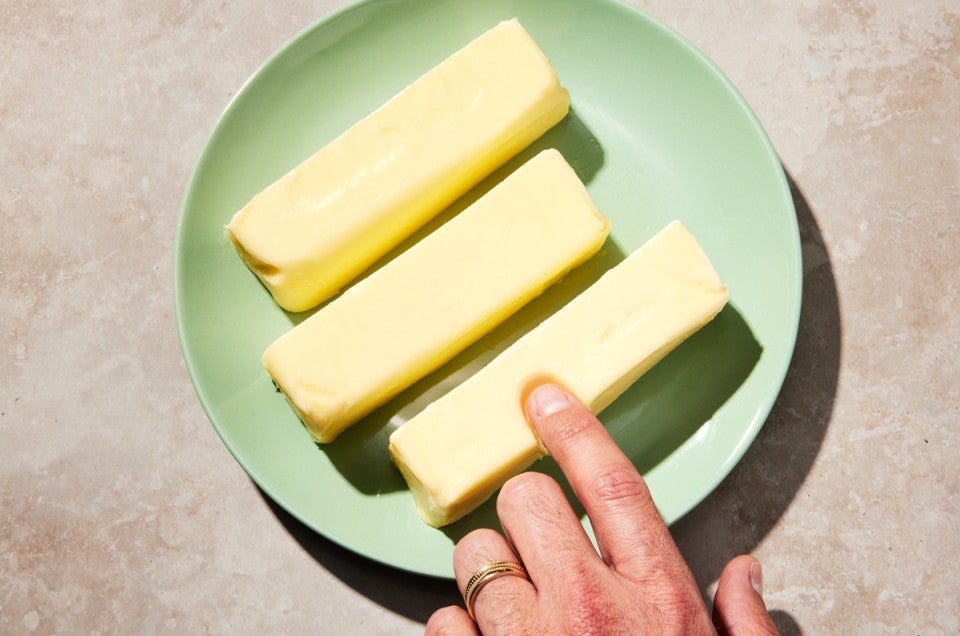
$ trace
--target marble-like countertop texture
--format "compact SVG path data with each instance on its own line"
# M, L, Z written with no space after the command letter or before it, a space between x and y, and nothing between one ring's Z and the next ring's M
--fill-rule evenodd
M224 447L202 410L181 359L173 314L171 253L181 197L203 142L230 97L273 50L341 2L42 2L6 0L0 4L0 509L0 633L418 633L433 608L459 600L450 583L411 576L365 561L305 529L262 496ZM926 0L680 2L653 0L634 3L678 30L711 57L743 93L768 131L792 182L803 239L804 299L797 351L782 393L759 438L720 488L672 529L708 597L724 562L739 551L753 551L765 564L767 601L784 633L958 633L960 629L960 444L960 320L960 5Z

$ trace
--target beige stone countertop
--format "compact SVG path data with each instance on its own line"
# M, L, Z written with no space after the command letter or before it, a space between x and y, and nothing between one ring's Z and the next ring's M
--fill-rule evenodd
M451 583L398 572L348 552L302 526L261 494L223 445L201 407L180 355L173 305L172 252L181 197L204 142L228 101L271 52L342 2L41 2L8 0L0 4L0 273L0 633L418 633L434 608L459 600ZM960 7L954 2L879 0L714 2L650 0L633 2L686 37L715 61L744 95L767 130L789 176L802 234L804 266L803 308L796 352L780 397L757 440L719 488L672 529L708 599L724 562L739 552L754 552L764 563L767 602L784 634L960 633L960 319Z

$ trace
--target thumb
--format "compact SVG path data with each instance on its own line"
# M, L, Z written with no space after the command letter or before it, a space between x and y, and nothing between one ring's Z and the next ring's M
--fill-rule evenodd
M737 636L744 634L775 634L779 633L768 613L762 597L762 569L759 561L751 555L742 555L733 559L724 569L720 577L714 603L713 620L719 633Z

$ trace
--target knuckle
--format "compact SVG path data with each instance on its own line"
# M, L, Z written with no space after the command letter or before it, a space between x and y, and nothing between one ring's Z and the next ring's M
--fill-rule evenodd
M472 531L460 539L455 549L469 553L485 551L488 545L500 539L497 532L488 528L479 528Z
M600 471L592 483L591 490L598 499L609 504L624 503L630 503L644 499L649 496L647 487L633 467L613 467Z
M552 478L542 473L529 471L513 477L506 482L500 493L507 493L507 496L525 495L530 491L542 491L550 488L554 482Z
M562 529L564 516L563 507L569 505L561 488L551 477L538 473L523 473L507 482L502 489L496 504L498 514L502 520L522 518L538 529L538 535L542 532L555 539L566 536Z
M498 499L498 505L519 506L525 509L531 508L537 510L549 507L550 502L563 497L559 485L550 477L544 474L535 472L525 472L508 480L501 489Z
M483 528L472 531L460 539L454 549L454 561L461 563L464 567L471 569L492 560L497 560L498 552L495 547L504 541L497 532L491 529Z

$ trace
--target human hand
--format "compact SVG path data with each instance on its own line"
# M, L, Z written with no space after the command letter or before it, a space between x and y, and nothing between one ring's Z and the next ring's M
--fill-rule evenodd
M497 500L497 511L506 536L489 529L474 530L459 542L454 551L454 573L462 594L473 574L491 562L516 562L524 564L529 578L514 574L490 580L474 593L476 623L463 608L450 606L434 613L426 625L426 634L605 634L609 633L702 634L777 634L763 601L760 563L747 554L731 560L719 579L712 621L692 575L655 506L643 479L590 410L562 388L548 384L536 388L526 400L527 413L541 440L561 468L590 519L599 549L598 554L557 482L545 475L527 471L504 484Z

